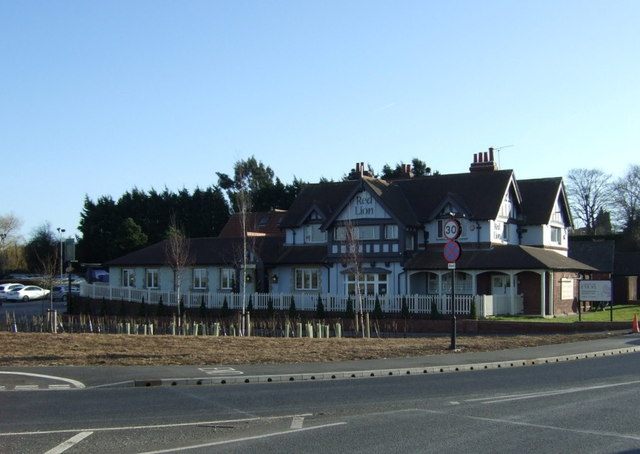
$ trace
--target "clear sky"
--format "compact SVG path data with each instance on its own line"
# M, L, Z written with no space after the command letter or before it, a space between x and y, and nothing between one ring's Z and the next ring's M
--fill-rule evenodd
M472 1L228 0L24 1L0 0L0 141L2 165L0 215L14 214L23 221L22 235L26 238L45 221L75 234L85 198L109 195L116 199L131 188L169 190L205 188L217 182L216 171L231 173L233 162L253 156L272 168L284 182L291 182L294 176L313 183L321 177L339 179L359 161L370 163L375 170L418 157L440 173L466 172L475 153L500 146L500 168L514 168L517 179L563 176L572 168L599 168L618 177L640 160L640 1L624 1Z

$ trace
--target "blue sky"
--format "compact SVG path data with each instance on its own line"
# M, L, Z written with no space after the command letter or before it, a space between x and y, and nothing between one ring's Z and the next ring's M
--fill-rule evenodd
M285 183L296 177L313 182L322 177L338 179L362 160L377 169L417 157L442 173L466 172L475 153L502 146L500 168L513 168L518 178L565 176L571 168L599 168L618 177L640 160L640 55L640 2L634 1L347 1L192 1L0 1L0 91L0 140L2 163L0 215L14 214L23 221L22 235L26 238L45 221L76 233L85 196L95 200L104 194L117 198L132 187L178 190L204 188L217 182L215 171L230 172L235 161L253 156L271 167Z

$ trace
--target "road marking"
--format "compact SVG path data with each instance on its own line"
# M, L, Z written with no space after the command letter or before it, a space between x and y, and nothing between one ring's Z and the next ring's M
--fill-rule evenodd
M0 375L13 375L30 377L60 381L67 383L73 387L77 389L84 389L85 385L78 381L69 378L47 375L31 373L23 372L18 372L0 371Z
M74 446L92 434L94 432L81 432L68 440L62 443L56 447L46 452L45 454L60 454Z
M640 380L625 382L610 384L590 386L586 387L570 388L562 390L555 390L533 393L526 393L500 396L496 396L481 398L465 400L465 402L480 402L483 404L491 404L519 400L551 396L581 392L624 386L635 385L640 384Z
M199 370L209 375L243 375L244 373L231 367L208 367L206 368L199 368Z
M202 421L186 423L159 424L155 425L125 426L103 427L98 428L66 429L43 431L15 432L0 433L0 437L8 436L40 435L85 432L98 432L121 431L147 429L156 429L182 427L231 424L232 423L266 420L266 421L292 418L296 416L306 417L307 416L313 416L310 414L292 415L287 415L267 417L259 417L241 418L228 420Z
M14 388L14 390L19 391L25 391L40 390L39 385L16 385Z
M294 416L291 424L290 429L295 429L293 430L302 429L303 427L304 421L304 417L300 416Z
M534 428L551 430L563 432L569 432L581 434L612 437L616 438L636 440L640 440L640 436L593 430L579 429L575 429L564 427L553 426L541 424L529 423L521 421L508 420L504 419L483 417L449 413L449 412L433 410L417 410L429 413L449 416L451 417L456 416L460 418L468 419L487 422L503 424L517 426Z
M190 450L199 449L247 441L257 440L269 438L282 435L288 435L293 433L328 428L348 424L345 422L335 423L310 427L300 429L277 432L260 435L239 438L202 444L164 450L152 451L141 453L139 454L160 454L175 453Z

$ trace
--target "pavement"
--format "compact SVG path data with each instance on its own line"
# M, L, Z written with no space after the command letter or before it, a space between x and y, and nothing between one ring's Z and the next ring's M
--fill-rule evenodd
M120 366L116 367L100 366L83 367L73 366L47 367L0 367L0 391L62 390L95 388L217 385L274 383L317 380L331 380L447 373L530 366L640 352L640 333L626 333L595 340L475 353L454 352L450 354L387 359L317 363L273 364L209 366Z

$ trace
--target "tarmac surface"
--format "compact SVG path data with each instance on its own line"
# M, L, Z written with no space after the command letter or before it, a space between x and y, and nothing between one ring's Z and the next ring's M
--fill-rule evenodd
M627 333L596 340L476 353L455 352L439 355L373 360L309 363L208 366L94 366L89 367L73 366L47 367L0 367L0 391L19 391L58 390L125 387L149 387L153 386L259 384L317 380L353 379L418 374L432 374L476 371L481 370L533 366L558 362L640 352L640 333Z

